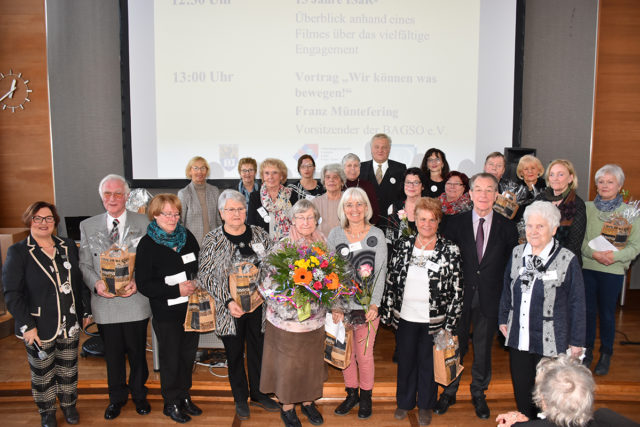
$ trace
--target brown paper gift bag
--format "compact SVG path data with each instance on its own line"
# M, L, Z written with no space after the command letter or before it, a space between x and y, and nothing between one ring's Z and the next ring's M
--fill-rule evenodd
M262 304L263 300L258 290L258 284L259 270L254 264L247 262L242 262L235 265L231 271L229 277L229 286L231 296L238 305L242 308L245 313L252 312Z
M353 348L353 329L346 329L345 342L343 343L336 341L336 337L325 331L325 345L324 360L328 363L340 369L344 369L349 366Z
M214 300L208 292L197 287L194 292L189 298L186 316L185 318L184 327L185 331L192 332L210 332L215 330L215 305Z
M509 219L513 219L518 211L519 207L518 203L516 201L516 197L514 193L506 190L503 194L498 194L493 209L500 214Z
M130 281L133 276L135 261L135 253L131 253L126 249L119 248L115 245L100 254L101 279L105 282L108 291L114 295L119 296L125 293L124 288Z
M600 234L615 247L618 249L622 249L626 247L628 238L631 232L632 226L626 218L619 216L614 216L604 223Z
M435 382L445 386L449 385L455 378L461 374L464 368L460 363L460 357L459 353L458 340L457 336L453 336L453 344L442 350L438 350L434 344L433 350L434 372Z

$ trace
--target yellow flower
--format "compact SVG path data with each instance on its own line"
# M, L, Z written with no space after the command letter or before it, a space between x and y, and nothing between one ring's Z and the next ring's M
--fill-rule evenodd
M297 267L305 270L309 268L310 263L311 262L305 259L300 259L296 261L295 260L294 265Z
M319 260L314 256L310 256L311 266L315 266L314 267L319 265Z

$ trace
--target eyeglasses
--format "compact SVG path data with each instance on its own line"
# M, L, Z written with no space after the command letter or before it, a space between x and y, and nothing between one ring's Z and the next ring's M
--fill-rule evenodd
M462 183L452 182L447 182L446 181L445 186L460 186L464 185Z
M441 159L439 158L428 158L427 161L427 163L434 163L436 164L441 162Z
M300 169L307 169L314 168L316 167L312 164L302 164L300 167Z
M344 206L346 209L359 208L359 209L365 207L365 203L359 202L355 203L346 203Z
M170 213L160 212L161 215L166 218L170 218L179 219L181 215L179 213L175 214Z
M203 171L201 172L207 171L207 167L205 166L200 167L196 166L192 166L191 169L195 171Z
M417 187L417 186L421 185L421 181L405 181L404 185L407 186L413 186Z
M32 219L33 222L37 224L39 224L43 222L43 221L50 224L55 222L55 218L52 216L48 216L44 217L40 216L33 216Z
M231 215L240 214L246 211L246 208L242 207L243 208L224 208L223 210Z
M297 220L295 221L306 222L315 222L315 216L310 216L306 217L302 216L297 216L297 215L293 217Z
M123 198L124 197L124 193L118 192L103 192L102 194L104 199L107 199L112 198L116 200L119 200Z
M252 169L241 169L241 173L251 173L255 172L255 169L251 168Z

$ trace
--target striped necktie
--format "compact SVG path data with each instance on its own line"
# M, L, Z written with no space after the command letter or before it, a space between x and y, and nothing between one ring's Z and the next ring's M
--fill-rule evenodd
M382 165L380 164L379 163L375 174L376 181L380 186L383 177L382 170Z
M110 239L112 243L119 243L120 236L118 227L119 223L118 219L114 219L112 225L112 229L110 233Z

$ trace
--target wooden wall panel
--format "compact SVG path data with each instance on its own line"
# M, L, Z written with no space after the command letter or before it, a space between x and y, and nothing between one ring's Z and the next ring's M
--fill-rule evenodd
M0 72L7 74L11 68L15 72L21 72L24 78L29 80L30 98L31 102L25 103L25 110L18 110L14 113L7 109L2 111L0 105L0 180L2 187L0 194L0 227L22 226L20 218L27 205L36 200L54 201L54 194L48 96L45 11L44 0L2 0L0 4Z
M623 169L626 176L624 188L629 189L634 199L640 199L640 0L600 0L599 32L594 119L594 131L591 158L590 189L590 200L595 196L594 175L598 168L607 163L618 163Z

